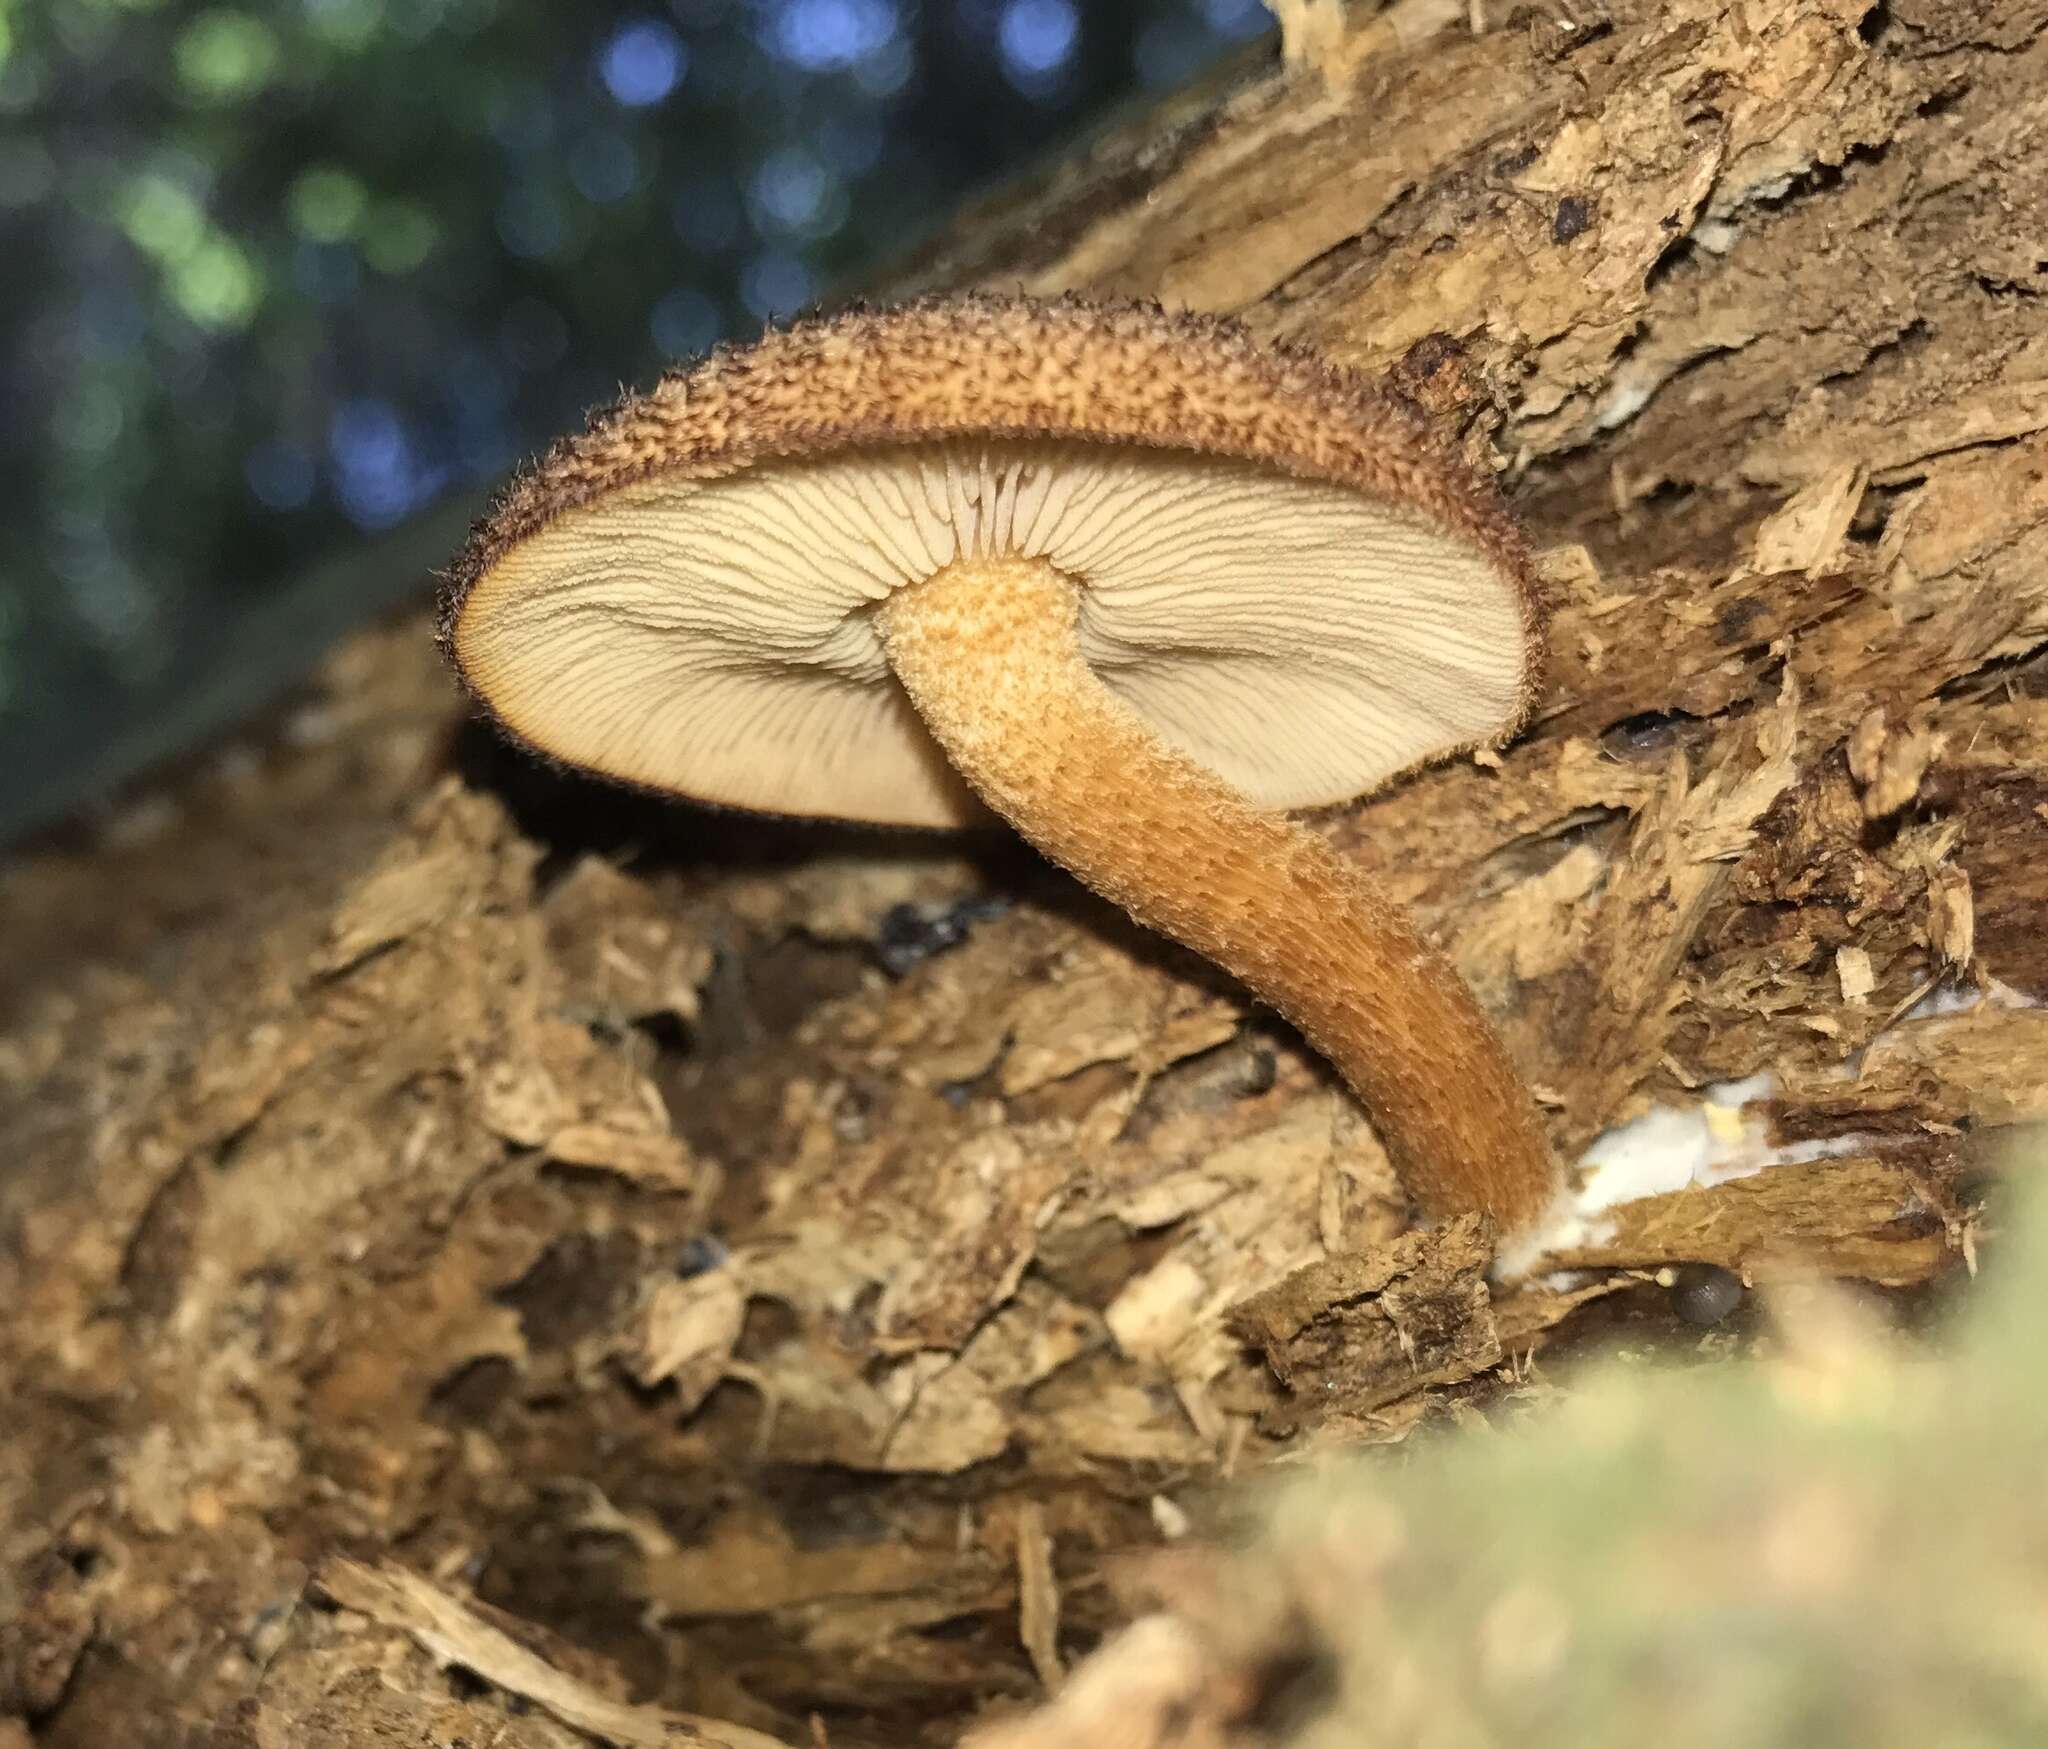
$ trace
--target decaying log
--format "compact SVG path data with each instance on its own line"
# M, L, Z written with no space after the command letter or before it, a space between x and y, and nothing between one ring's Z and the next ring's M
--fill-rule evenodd
M1114 1560L1205 1520L1214 1483L1304 1450L1376 1440L1530 1387L1529 1352L1614 1306L1654 1307L1659 1269L1707 1262L1759 1282L1807 1270L1909 1288L1964 1268L1978 1240L1985 1135L2048 1109L2048 113L2048 0L1488 0L1417 42L1377 14L1296 69L1263 62L1135 120L965 219L893 286L1088 287L1221 311L1394 379L1458 430L1531 521L1556 607L1547 705L1512 749L1421 775L1323 822L1439 933L1502 1026L1568 1157L1634 1120L1697 1127L1707 1171L1590 1213L1555 1277L1490 1294L1481 1235L1412 1236L1373 1137L1319 1064L1207 969L1144 937L1015 850L668 813L526 769L468 729L414 612L341 648L289 711L7 866L0 1245L0 1731L33 1722L38 1744L380 1742L937 1742L1021 1702L1115 1621ZM486 1650L452 1651L417 1622L439 1610Z

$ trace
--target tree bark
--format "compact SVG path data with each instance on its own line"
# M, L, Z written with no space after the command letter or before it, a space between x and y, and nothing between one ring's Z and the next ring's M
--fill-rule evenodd
M1413 1233L1370 1135L1317 1061L1208 970L1141 936L1001 841L961 846L661 811L527 768L464 726L418 610L357 636L292 708L6 868L5 1145L0 1190L0 1709L49 1744L152 1743L683 1742L709 1718L796 1743L820 1715L836 1744L945 1742L1114 1620L1101 1565L1201 1509L1206 1483L1289 1451L1398 1437L1445 1400L1488 1401L1504 1358L1575 1331L1580 1307L1676 1264L1923 1285L1973 1255L1988 1134L2048 1104L2048 0L1579 0L1469 20L1414 46L1372 19L1304 67L1258 63L1127 123L972 214L886 287L1077 287L1220 311L1398 381L1495 467L1545 552L1555 611L1547 704L1505 754L1430 771L1321 824L1443 940L1535 1084L1563 1155L1658 1106L1720 1163L1711 1179L1590 1218L1562 1258L1582 1273L1490 1298L1481 1232Z

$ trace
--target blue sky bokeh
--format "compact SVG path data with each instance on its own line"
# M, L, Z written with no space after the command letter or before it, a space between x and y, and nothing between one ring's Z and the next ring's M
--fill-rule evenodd
M500 0L0 0L0 485L0 837L50 812L63 770L105 769L87 755L174 717L220 644L319 561L391 530L459 493L469 499L593 405L718 341L793 315L927 229L962 195L1014 168L1133 92L1179 84L1270 25L1254 0L591 0L572 8Z

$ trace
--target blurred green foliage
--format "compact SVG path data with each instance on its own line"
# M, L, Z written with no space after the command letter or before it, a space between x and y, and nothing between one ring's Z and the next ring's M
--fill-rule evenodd
M948 203L1138 85L1172 86L1268 22L1253 0L597 0L557 7L498 0L0 0L0 481L0 836L48 796L47 775L173 702L218 643L309 560L484 481L662 362L795 311L939 217Z
M1513 1434L1413 1440L1401 1465L1361 1464L1296 1485L1279 1497L1259 1546L1233 1569L1225 1594L1258 1598L1285 1654L1322 1673L1314 1706L1282 1740L1298 1749L1356 1744L1596 1749L1653 1742L1674 1749L1921 1749L1930 1745L2024 1746L2048 1743L2048 1407L2039 1336L2048 1302L2048 1130L2009 1138L1983 1282L1972 1284L1961 1319L1914 1338L1889 1330L1886 1307L1829 1289L1778 1292L1760 1359L1686 1368L1611 1362L1522 1420Z

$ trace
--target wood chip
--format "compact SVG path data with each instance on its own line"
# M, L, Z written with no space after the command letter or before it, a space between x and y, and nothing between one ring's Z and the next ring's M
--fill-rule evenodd
M1044 1687L1050 1692L1058 1688L1064 1677L1064 1665L1058 1647L1060 1597L1053 1566L1054 1545L1041 1503L1030 1500L1017 1509L1016 1536L1020 1638Z
M1759 525L1752 540L1751 563L1758 572L1799 571L1811 577L1834 567L1841 557L1843 544L1868 484L1868 473L1859 463L1844 463L1820 475Z
M325 943L313 960L315 971L333 977L438 921L464 898L470 859L461 848L434 844L418 852L410 846L368 878L335 915Z
M743 1328L746 1302L738 1271L728 1267L713 1269L685 1281L669 1277L658 1280L637 1311L631 1336L629 1366L643 1387L672 1380L678 1393L678 1408L685 1413L696 1408L724 1376Z
M552 1133L543 1147L548 1157L560 1163L612 1172L656 1190L686 1192L700 1187L700 1171L686 1144L672 1133L655 1133L643 1127L601 1122L570 1123Z
M1869 953L1861 947L1845 946L1837 949L1835 957L1837 976L1843 999L1853 1004L1863 1004L1875 987L1876 981Z
M1953 863L1944 863L1930 871L1928 895L1928 936L1945 965L1956 971L1967 970L1975 956L1975 911L1971 878L1965 869Z
M626 1749L790 1749L784 1741L747 1728L656 1708L635 1706L611 1699L547 1660L426 1579L389 1560L370 1565L335 1558L320 1569L315 1582L334 1602L409 1636L441 1664L465 1668L509 1694L516 1695L598 1742Z

